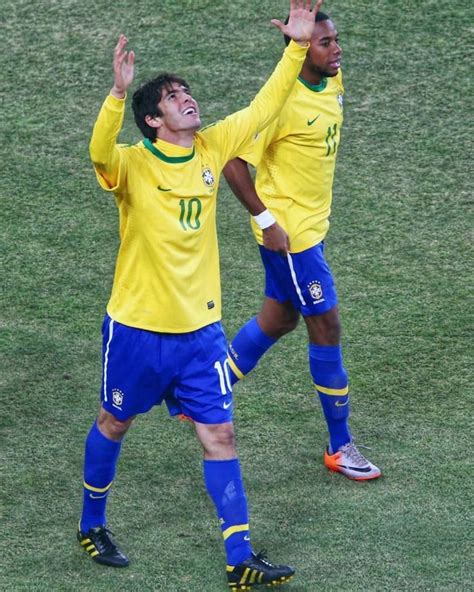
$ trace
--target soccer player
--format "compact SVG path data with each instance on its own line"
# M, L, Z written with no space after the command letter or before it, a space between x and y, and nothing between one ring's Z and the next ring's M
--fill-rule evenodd
M270 564L262 553L255 555L250 542L247 501L235 446L232 416L232 392L227 363L227 343L221 324L221 298L215 214L217 189L221 172L226 162L241 152L245 145L277 116L295 83L309 45L320 0L311 8L311 0L291 0L289 23L271 22L293 40L266 84L246 108L201 131L200 111L187 83L175 75L163 74L143 85L133 95L132 105L136 123L146 138L134 146L116 144L123 120L126 94L134 75L134 53L126 50L127 38L121 34L113 55L114 84L99 113L90 142L90 154L100 186L113 194L119 211L120 243L112 291L103 325L103 375L100 412L87 437L85 445L83 509L78 532L79 543L96 562L113 567L126 567L129 561L110 535L106 520L106 502L112 485L123 438L135 416L165 401L172 415L183 413L191 418L204 452L203 470L206 488L215 505L221 527L227 558L227 578L231 590L250 589L253 585L281 583L293 576L293 567Z
M364 457L355 445L348 425L349 411L348 377L344 367L340 339L341 331L334 280L324 254L324 240L329 228L334 173L343 117L343 99L344 91L340 67L341 49L335 25L326 14L318 11L309 50L297 82L278 118L254 139L249 147L225 167L224 174L231 188L253 216L252 226L259 248L265 271L265 297L259 314L242 327L229 346L229 361L233 385L253 369L264 354L277 340L295 328L301 314L306 324L309 338L309 362L310 370L322 407L329 431L329 445L324 456L325 466L351 479L364 480L378 478L382 471ZM249 171L248 163L257 168L255 186Z

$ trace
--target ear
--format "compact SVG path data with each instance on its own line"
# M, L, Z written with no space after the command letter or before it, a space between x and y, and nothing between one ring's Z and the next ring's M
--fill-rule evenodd
M163 123L162 119L158 116L154 116L146 115L145 117L145 121L147 125L153 128L158 129L163 125Z

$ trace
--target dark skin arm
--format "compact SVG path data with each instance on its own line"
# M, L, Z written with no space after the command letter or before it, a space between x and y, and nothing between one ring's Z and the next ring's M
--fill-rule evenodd
M225 177L232 191L253 217L263 212L266 208L256 192L253 180L251 176L247 162L239 158L235 158L227 163L223 171ZM288 235L276 221L273 225L262 231L264 244L267 249L278 252L286 256L290 247Z

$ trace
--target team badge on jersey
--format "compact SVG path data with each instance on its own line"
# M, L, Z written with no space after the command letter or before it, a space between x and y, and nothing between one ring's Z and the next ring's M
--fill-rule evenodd
M343 93L339 93L337 96L337 100L339 105L342 111L343 107L344 99Z
M308 289L311 296L312 297L315 304L324 301L322 287L320 282L316 280L312 280L308 285Z
M202 173L202 177L204 182L207 187L213 187L215 180L212 172L210 168L206 167L203 171Z
M123 392L119 389L113 389L112 392L112 396L113 406L119 408L120 410L123 402L124 395Z

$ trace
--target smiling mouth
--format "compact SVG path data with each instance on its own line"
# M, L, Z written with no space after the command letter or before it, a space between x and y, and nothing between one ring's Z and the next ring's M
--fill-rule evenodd
M183 115L197 115L197 111L194 107L190 107L183 111Z

